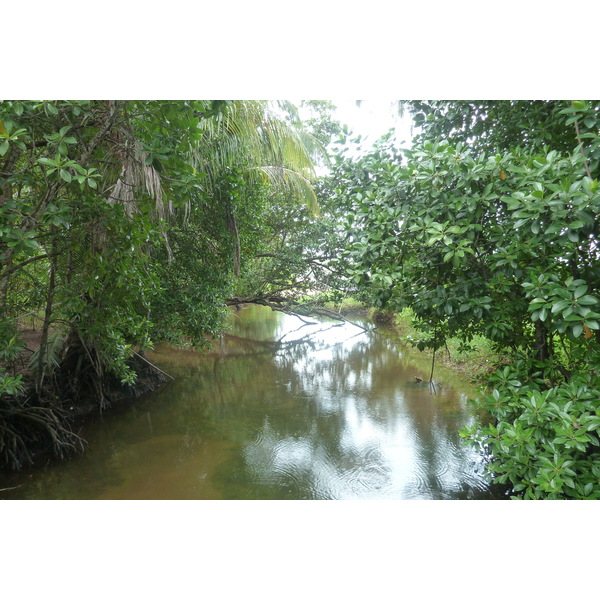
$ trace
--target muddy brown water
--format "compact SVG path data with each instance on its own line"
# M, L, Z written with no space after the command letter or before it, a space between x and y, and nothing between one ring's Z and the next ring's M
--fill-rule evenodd
M80 433L88 442L88 452L62 463L0 477L0 488L15 487L0 493L1 499L498 499L483 477L483 456L463 444L457 432L477 419L467 398L476 392L462 376L436 369L437 386L416 382L415 378L428 379L429 364L417 353L400 348L380 333L367 332L351 324L300 319L257 306L244 308L232 315L230 330L209 354L201 355L191 350L162 345L149 358L177 379L132 405L89 421Z

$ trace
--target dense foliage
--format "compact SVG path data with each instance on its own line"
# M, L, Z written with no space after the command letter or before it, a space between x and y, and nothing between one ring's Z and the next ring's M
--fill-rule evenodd
M249 301L291 308L353 293L380 309L411 309L420 335L416 346L438 351L451 336L468 345L480 335L504 350L508 360L489 376L478 404L492 419L461 434L468 441L489 450L489 472L510 487L516 498L600 498L600 189L600 103L587 101L403 102L419 129L410 151L398 149L387 134L368 152L352 158L353 138L332 119L333 104L323 100L302 103L312 114L302 122L293 104L254 101L2 102L0 117L0 461L15 468L32 459L30 447L50 447L60 456L82 443L69 429L67 408L91 396L102 409L112 400L114 387L132 385L138 369L132 360L155 340L186 341L200 347L221 330L228 305ZM34 324L39 333L39 348L25 358L24 330ZM328 160L323 150L337 137L338 144ZM316 182L314 164L329 171Z
M339 217L344 208L336 197L330 193L330 180L320 177L312 187L313 201L298 202L298 197L283 190L271 190L268 202L250 207L249 216L260 214L260 219L254 219L251 226L245 227L246 237L242 259L245 265L240 278L236 283L234 302L249 300L266 303L271 306L297 311L310 310L327 299L341 297L346 286L344 270L334 263L339 254L343 237L343 228ZM341 131L340 125L332 118L333 104L327 101L303 101L301 105L306 114L301 120L295 112L290 117L293 124L302 134L302 138L313 142L306 147L313 148L315 162L322 167L329 166L329 157L324 150Z
M15 467L31 460L31 445L63 454L80 442L69 432L67 413L90 399L102 409L136 379L135 358L156 340L188 341L197 346L222 329L227 299L235 289L243 263L256 246L255 231L262 226L263 216L283 197L289 205L315 207L312 155L318 148L298 125L289 122L264 101L21 101L7 101L0 104L0 432L0 463ZM38 348L27 356L23 335L27 326L36 328ZM291 105L282 102L282 108L291 111Z
M488 447L493 457L490 467L500 482L508 482L515 492L530 498L553 497L594 498L600 496L600 437L600 377L600 280L599 215L600 103L585 102L495 102L479 103L417 102L410 107L422 131L403 161L386 144L345 168L337 194L352 197L352 209L346 218L349 241L347 252L354 284L378 305L396 309L410 306L422 333L418 346L439 349L451 335L468 343L477 333L512 351L514 363L502 367L488 382L493 391L480 402L496 421L491 425L462 435Z

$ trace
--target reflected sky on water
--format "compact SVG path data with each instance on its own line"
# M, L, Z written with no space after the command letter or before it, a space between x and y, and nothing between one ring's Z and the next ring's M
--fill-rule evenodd
M482 477L482 456L463 446L457 431L475 421L467 399L472 388L455 376L441 377L436 387L414 381L416 376L427 380L424 363L383 336L348 323L319 323L254 306L241 309L232 316L230 330L205 356L188 349L161 346L149 357L177 379L132 406L116 410L86 424L82 433L89 442L88 453L67 462L13 476L9 481L19 489L2 495L7 498L140 499L479 499L495 497Z

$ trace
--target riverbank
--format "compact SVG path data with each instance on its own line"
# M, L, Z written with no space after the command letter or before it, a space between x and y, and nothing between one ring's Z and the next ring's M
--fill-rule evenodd
M33 466L55 459L62 459L85 450L86 442L76 433L86 419L99 417L103 411L123 406L145 394L156 389L169 378L141 355L133 353L128 362L129 366L137 375L134 385L123 384L119 378L106 372L99 373L85 364L86 355L81 348L78 358L77 347L48 374L41 389L36 389L35 380L30 362L40 344L41 330L34 328L24 328L19 332L24 345L18 357L8 366L13 377L21 377L21 393L3 397L0 406L0 471L17 471L27 466ZM78 377L74 376L71 364L76 358Z
M87 392L82 394L82 386L71 378L63 376L53 381L53 387L40 397L33 393L33 382L25 366L39 344L39 330L31 329L22 332L25 343L21 370L29 391L19 399L12 399L0 408L9 410L11 415L5 410L0 411L0 430L3 452L0 456L0 470L18 469L28 464L46 461L54 455L59 458L84 450L85 442L73 434L86 419L95 418L108 409L113 411L120 406L125 406L137 398L158 388L167 378L157 367L134 353L130 365L138 375L136 382L133 386L124 385L116 378L107 377L103 384L103 398L101 402L93 392L93 386L86 386ZM501 355L493 351L488 339L475 339L470 349L462 348L458 340L449 340L447 346L436 353L435 365L463 375L476 384L502 360ZM327 306L347 318L365 318L375 324L379 333L392 341L400 347L414 349L419 332L413 327L410 310L399 313L378 311L354 300L348 299L341 304ZM418 375L424 379L428 376L433 353L427 349L420 352L423 362ZM21 453L11 453L6 450L10 444L21 448Z
M127 408L107 411L101 419L88 419L81 433L88 441L87 455L0 478L0 488L17 488L0 494L4 499L119 499L256 500L497 499L481 472L483 463L477 449L462 448L459 430L474 421L469 399L473 391L464 377L439 370L437 387L415 382L415 376L427 373L427 362L414 351L402 349L379 333L360 332L350 323L323 321L308 326L293 315L250 304L230 318L230 328L214 351L200 354L191 349L159 343L148 358L177 379ZM358 316L349 320L365 324Z
M469 346L465 346L456 338L449 339L447 345L436 352L435 357L435 362L444 366L467 377L475 383L479 383L484 378L506 359L506 355L494 349L492 343L487 339L481 336L475 336ZM340 304L328 306L346 317L361 316L375 323L379 332L399 345L405 347L415 348L418 340L422 335L413 325L413 314L408 308L399 313L391 311L383 311L370 307L351 298L347 298ZM429 349L422 349L420 354L431 361L433 357L433 351Z

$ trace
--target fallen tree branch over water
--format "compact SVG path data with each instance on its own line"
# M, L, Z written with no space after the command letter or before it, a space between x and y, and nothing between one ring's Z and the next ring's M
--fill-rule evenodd
M275 293L243 298L241 297L233 297L226 300L226 304L230 306L234 306L239 309L243 304L253 304L266 306L276 311L295 316L303 321L302 317L317 317L330 319L351 324L367 332L373 331L374 329L346 318L346 317L335 311L315 302L303 302L282 296Z
M167 377L171 380L175 380L175 377L172 376L161 369L153 363L147 360L145 357L134 351L133 350L133 354L143 361L151 367L163 375Z

